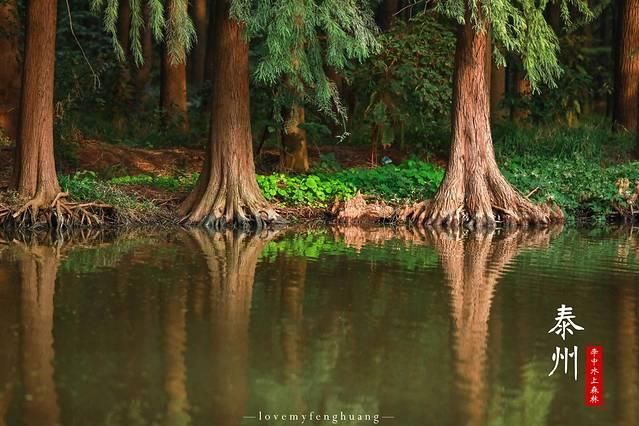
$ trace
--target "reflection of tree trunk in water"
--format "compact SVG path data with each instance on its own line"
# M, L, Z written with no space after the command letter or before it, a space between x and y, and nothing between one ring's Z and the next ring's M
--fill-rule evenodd
M463 409L469 425L483 425L488 404L485 375L490 312L494 290L506 266L515 258L523 244L545 245L552 234L543 231L529 239L527 233L515 232L494 241L494 233L476 233L466 239L450 234L440 234L433 232L433 243L440 253L441 263L451 290L454 345L457 374L463 382L462 391L465 392Z
M622 283L618 289L618 310L617 347L618 365L616 369L618 376L617 390L619 394L619 425L628 425L639 424L639 419L637 412L639 397L639 391L638 387L639 377L638 371L639 365L638 357L639 347L637 333L638 309L636 293L636 289L628 283ZM603 383L606 384L606 371L604 371Z
M55 282L58 264L58 257L53 247L37 246L26 249L19 263L21 287L22 343L22 378L27 399L24 404L24 422L26 426L56 425L59 421L59 410L54 379L54 349L53 330Z
M280 264L281 272L281 307L282 317L281 342L284 361L284 379L287 384L298 390L301 383L301 375L303 364L302 353L303 341L303 310L304 288L306 278L307 262L305 257L287 257L280 255L278 260ZM301 390L297 392L293 407L302 410Z
M264 246L265 240L259 237L252 237L246 234L235 234L231 231L213 234L200 229L192 229L191 235L206 258L209 272L211 292L211 320L213 348L211 364L215 369L215 391L211 393L212 424L223 424L227 426L239 425L245 413L248 396L247 376L248 372L248 331L254 276L258 257Z
M164 335L164 348L166 372L165 381L165 390L167 397L166 415L164 425L169 426L184 426L190 423L188 398L186 384L186 367L185 363L186 333L186 289L185 285L174 284L164 290L165 299L163 303Z
M13 274L12 270L7 271L9 275L5 275L4 267L0 267L0 324L3 324L0 328L0 426L6 426L5 419L13 397L13 390L17 381L18 353L19 342L17 334L17 329L19 322L19 297L18 286L8 280Z

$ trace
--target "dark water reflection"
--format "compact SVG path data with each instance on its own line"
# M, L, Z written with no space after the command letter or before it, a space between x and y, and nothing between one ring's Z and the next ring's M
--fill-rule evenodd
M366 415L390 425L639 425L639 238L630 230L580 231L555 229L533 232L489 233L465 235L421 230L347 227L256 235L228 233L210 234L200 230L128 234L117 236L92 235L75 236L65 244L31 238L29 242L0 242L0 425L221 425L298 424L302 421L261 421L250 416L293 414ZM579 381L558 372L549 377L555 346L578 345L581 350L589 343L604 346L605 409L584 407L583 356L579 361ZM553 326L557 307L563 303L573 307L583 331L564 341L546 332ZM370 422L341 421L337 424L374 424ZM307 421L303 424L335 424L330 421Z

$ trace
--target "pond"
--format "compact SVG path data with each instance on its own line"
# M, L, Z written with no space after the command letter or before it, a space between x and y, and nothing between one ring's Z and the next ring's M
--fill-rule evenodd
M0 425L192 425L377 424L403 426L427 425L639 425L639 239L631 229L578 230L570 229L465 234L415 229L336 227L292 229L253 236L230 232L213 234L201 230L141 231L121 235L79 234L54 242L35 236L0 243ZM601 345L604 407L586 407L586 345ZM584 330L569 327L565 336L551 332L561 304L572 308L573 323ZM577 347L577 359L553 354Z

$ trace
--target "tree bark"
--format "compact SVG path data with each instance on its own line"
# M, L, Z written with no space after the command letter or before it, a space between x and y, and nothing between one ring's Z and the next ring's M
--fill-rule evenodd
M377 22L381 30L385 32L389 30L391 26L392 22L394 18L394 14L399 10L399 0L383 0L381 4L379 5Z
M291 108L286 110L284 116L285 121L284 126L284 131L282 135L281 157L281 169L301 173L307 172L309 168L307 141L306 131L299 126L304 125L305 115L304 107L294 104Z
M503 104L505 98L506 88L506 68L498 66L493 60L491 65L492 69L491 71L490 90L490 101L491 121L494 123L506 118L506 113Z
M172 58L165 43L162 53L161 86L160 93L160 104L164 125L176 123L178 129L185 133L189 131L189 126L187 104L187 88L186 65L185 60L178 63L174 63L174 58ZM176 13L176 7L186 7L186 5L181 4L179 0L172 0L168 3L167 12L167 20L171 21L172 15Z
M620 7L620 16L618 42L619 40L615 88L614 121L620 128L630 131L637 129L639 118L639 105L637 101L639 97L639 48L639 0L622 0Z
M192 15L195 26L197 37L197 43L192 51L190 77L192 86L198 87L202 85L204 81L205 65L206 62L208 25L209 20L207 6L207 0L194 0L192 3Z
M257 184L253 159L250 115L248 46L244 34L244 25L229 17L229 2L219 0L216 6L215 67L212 93L211 118L207 156L202 172L193 191L182 204L180 212L184 217L183 222L214 227L229 225L249 226L255 225L261 228L265 223L280 220L278 216L265 200Z
M142 36L142 44L143 64L137 70L134 76L134 79L137 103L139 107L143 104L146 97L146 89L150 80L153 60L153 45L152 34L149 21L149 10L148 5L146 2L143 7L143 12L144 26Z
M488 92L485 71L486 52L488 37L486 28L481 28L477 32L471 18L467 16L466 24L459 27L455 60L452 125L452 144L445 177L433 201L418 204L401 216L420 223L456 227L463 224L470 227L494 227L498 218L511 225L537 224L546 224L564 219L560 212L553 211L547 206L537 206L521 195L508 183L499 170L494 155L490 125Z
M0 64L3 64L0 68L0 129L10 139L15 140L17 135L18 121L18 108L20 100L21 72L19 41L20 26L17 17L17 0L8 0L0 5Z
M14 167L14 173L17 190L22 196L31 198L30 207L36 209L50 205L60 191L55 168L53 139L55 46L57 15L57 0L30 0L27 7L26 38L24 68L21 99L19 135L17 161Z
M526 99L531 93L530 81L526 80L522 69L520 68L523 66L519 63L519 68L514 69L513 82L513 92L517 103L512 107L511 114L512 119L517 122L522 122L528 119L530 111L524 104Z

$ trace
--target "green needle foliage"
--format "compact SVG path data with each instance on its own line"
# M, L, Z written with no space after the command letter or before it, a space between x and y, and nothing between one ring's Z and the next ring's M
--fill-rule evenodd
M329 70L340 74L351 61L362 61L377 50L379 45L376 39L377 30L368 4L359 0L235 0L232 4L232 14L242 21L246 22L249 36L256 40L256 49L259 53L254 75L257 82L269 86L275 86L285 81L285 90L278 92L276 104L288 104L295 102L314 105L322 112L332 116L336 113L344 118L345 112L340 103L337 88L327 75Z
M505 52L509 51L519 56L532 86L533 90L537 91L541 82L555 88L562 71L558 58L559 48L559 40L544 16L544 12L551 0L444 0L436 3L435 10L461 23L465 23L469 18L479 31L489 27L494 47L495 61L500 65L505 66ZM570 11L574 10L587 21L593 16L585 0L554 0L560 7L562 19L567 27L572 25Z

